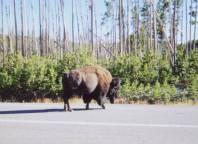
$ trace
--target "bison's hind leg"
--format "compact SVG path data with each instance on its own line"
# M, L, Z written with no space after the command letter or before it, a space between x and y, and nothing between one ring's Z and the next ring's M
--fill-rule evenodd
M84 95L83 96L83 100L86 105L86 110L89 110L89 103L90 103L92 99L91 95L87 94L86 94Z
M100 95L96 100L98 105L99 105L103 108L101 109L105 109L105 105L103 104L105 104L105 100L106 94L102 94L104 95Z
M102 103L102 108L105 109L105 105L103 104Z

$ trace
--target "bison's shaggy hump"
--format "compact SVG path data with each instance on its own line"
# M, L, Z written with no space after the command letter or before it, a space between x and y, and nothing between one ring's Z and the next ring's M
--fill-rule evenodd
M110 84L112 80L112 76L110 72L104 68L100 66L96 65L98 66L89 66L79 69L78 70L82 72L89 73L95 73L98 77L99 82L99 86L100 86L102 90L107 91L108 91Z

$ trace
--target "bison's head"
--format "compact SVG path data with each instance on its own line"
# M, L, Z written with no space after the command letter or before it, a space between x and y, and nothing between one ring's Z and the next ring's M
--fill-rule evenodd
M121 86L121 79L117 77L115 77L111 80L113 81L111 82L109 90L107 95L108 99L109 97L110 103L114 103L115 99L117 98L119 94L119 90Z

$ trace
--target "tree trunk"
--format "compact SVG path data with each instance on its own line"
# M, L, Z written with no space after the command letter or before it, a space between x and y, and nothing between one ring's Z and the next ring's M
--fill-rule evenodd
M65 24L64 11L64 1L62 0L60 0L61 11L62 15L63 27L63 51L65 52L67 50L66 45L67 47L66 36L66 31Z
M187 57L189 52L188 43L188 7L187 3L188 5L188 0L185 0L186 12L186 48L185 50L186 52Z
M91 16L91 32L90 30L91 34L91 47L93 53L94 51L94 44L93 35L94 37L93 32L93 0L90 0L90 4Z
M23 0L21 0L21 42L22 56L25 57L26 56L24 46L24 15L23 17L24 9L24 5Z
M198 20L197 22L198 9L198 0L196 2L195 0L196 5L195 9L196 7L195 11L196 15L195 16L195 22L194 26L195 24L194 29L194 34L193 47L195 50L196 46L195 47L196 40L196 36L197 24Z
M12 37L11 39L12 35L11 28L12 30L11 26L11 22L9 21L11 21L10 14L10 7L7 7L6 5L6 13L7 21L6 21L8 25L7 24L8 28L8 35L6 39L7 45L7 54L11 53L12 51Z
M80 49L81 45L80 47L81 44L80 35L80 30L79 17L78 15L79 11L77 9L77 5L76 0L75 0L75 4L76 16L77 23L78 33L78 44Z
M150 46L152 53L153 51L153 43L152 45L153 37L153 33L152 29L153 29L152 27L153 25L152 19L153 20L152 16L153 18L152 13L152 9L153 5L152 7L152 1L150 1L150 7L149 12L150 16L149 20L150 20L149 28L150 34Z
M192 35L191 37L192 33L192 16L190 16L190 44L189 49L191 52L192 46L192 37L191 39ZM192 12L192 8L193 4L192 6L192 0L191 1L190 12Z
M41 13L41 0L39 0L39 38L40 52L40 56L44 56L43 43L43 35L42 24L42 20L41 16L42 18Z
M1 45L3 50L3 67L4 65L5 61L4 63L5 59L5 53L4 40L4 15L3 11L4 13L3 8L3 0L1 0L1 8L2 12L1 10L2 14L2 20L1 18L2 22L2 29L1 33L2 39Z
M15 52L18 53L18 39L17 28L17 24L16 11L16 7L15 0L13 0L14 6L14 14L15 28Z
M34 8L32 2L31 4L32 18L32 43L31 41L32 45L30 51L30 56L33 51L37 53L35 54L38 54L36 42L35 33L35 27L34 14Z
M184 25L183 24L184 14L184 10L182 10L181 13L181 34L180 32L181 39L181 43L183 46L183 29Z
M157 52L158 51L157 42L157 29L156 20L155 11L155 7L154 3L155 5L155 0L153 2L153 9L152 13L153 17L153 22L154 34L153 32L154 36L154 52Z
M173 28L172 26L173 30L173 49L174 53L173 55L174 69L175 72L176 68L176 57L177 50L176 46L177 48L176 43L176 29L177 31L176 24L176 12L177 8L176 10L177 3L176 0L174 0L174 4L173 15Z
M72 0L72 49L74 52L74 2L73 1L75 0Z
M122 42L123 42L122 37L122 28L121 15L121 4L122 0L119 0L119 10L118 14L119 26L119 52L122 56L122 45L123 47Z
M121 17L122 31L122 42L123 40L122 44L122 48L124 53L126 52L126 44L125 31L125 16L124 11L123 0L121 0Z
M129 39L130 41L129 28L130 19L129 16L129 0L127 0L127 39L126 43L127 47L127 53L130 53L130 42Z

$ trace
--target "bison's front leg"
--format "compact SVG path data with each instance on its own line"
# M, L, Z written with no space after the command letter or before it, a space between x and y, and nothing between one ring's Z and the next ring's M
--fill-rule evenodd
M86 110L89 110L89 103L90 103L92 99L91 95L87 94L86 94L84 95L83 96L83 100L86 105Z
M69 95L64 92L63 98L64 100L64 111L70 111L71 113L72 109L70 108L69 99L71 94L69 94Z
M67 100L64 100L64 111L68 111L71 112L72 110L70 107L68 98Z

